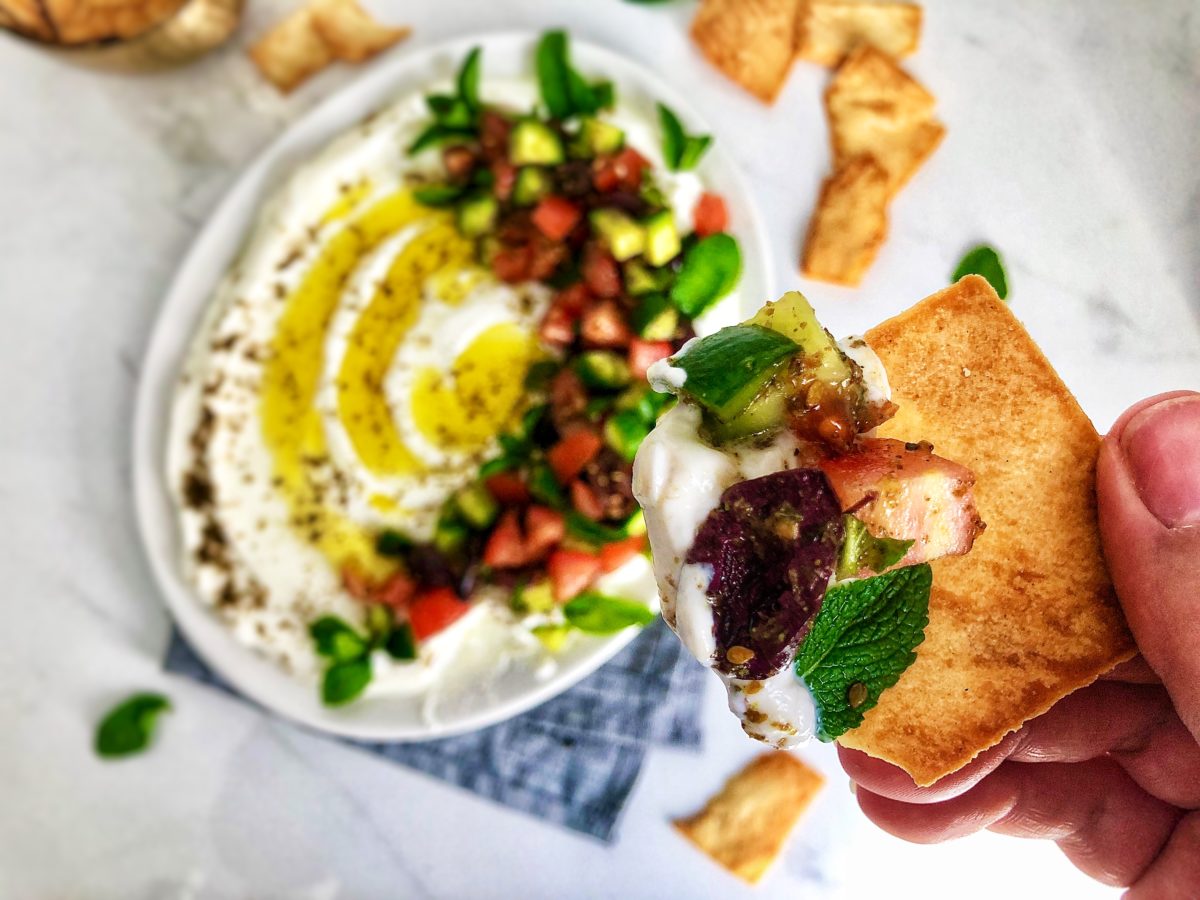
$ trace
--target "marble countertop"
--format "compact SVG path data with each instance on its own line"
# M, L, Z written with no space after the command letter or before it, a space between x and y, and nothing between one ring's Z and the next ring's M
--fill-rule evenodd
M613 847L602 846L281 723L215 692L163 676L158 665L169 626L136 537L130 494L130 421L141 353L166 285L198 227L243 166L286 124L356 74L350 69L327 73L285 100L258 82L240 48L288 3L258 0L233 46L185 70L140 78L93 73L0 36L0 416L0 569L9 616L0 634L0 896L7 898L270 898L755 896L684 845L666 822L697 807L756 748L744 739L715 689L706 696L703 755L653 750ZM754 103L703 64L685 37L691 3L643 6L608 0L375 0L383 16L416 26L410 48L472 31L560 25L642 61L691 93L746 170L772 236L779 283L807 290L834 332L859 331L943 285L963 249L981 239L995 243L1009 262L1011 302L1101 429L1142 395L1200 384L1200 13L1191 0L1049 4L1034 0L928 1L924 47L910 67L938 96L949 139L893 206L892 236L862 289L850 292L803 281L795 272L800 240L828 159L820 95L827 73L801 64L774 109ZM951 845L916 848L891 839L862 820L826 746L802 754L829 773L829 784L760 894L819 896L1110 896L1075 873L1053 846L984 835ZM153 751L137 761L103 765L90 752L93 723L107 705L136 686L166 689L177 706Z

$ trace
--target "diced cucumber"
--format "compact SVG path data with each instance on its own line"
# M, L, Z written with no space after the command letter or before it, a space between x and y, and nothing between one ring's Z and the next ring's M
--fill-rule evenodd
M614 125L592 117L584 117L581 123L579 134L572 144L572 148L577 156L583 158L616 153L624 147L625 133Z
M515 125L510 136L509 156L512 163L518 166L541 165L557 165L565 160L563 144L557 133L545 123L532 119L525 119Z
M519 206L531 206L537 203L541 198L550 193L553 185L550 175L543 169L533 166L526 166L518 170L513 189L512 196L513 203Z
M646 247L647 237L646 230L625 213L614 209L602 208L591 211L589 221L594 231L603 241L614 258L619 262L623 262L642 253Z
M379 604L373 604L367 608L366 623L366 628L371 643L377 646L386 641L391 632L395 622L394 612L390 607Z
M571 626L566 624L541 624L532 629L533 634L549 653L558 653L563 649L571 633Z
M434 535L433 544L436 549L446 555L454 555L465 545L469 537L469 528L461 522L444 519L437 524Z
M511 605L518 613L549 613L555 606L555 602L551 584L545 580L529 585L519 586L514 593Z
M727 422L722 422L714 416L705 416L705 430L707 438L716 446L776 432L784 425L787 408L787 396L777 383L767 385L746 407L743 411Z
M646 234L644 257L651 266L662 266L674 259L681 251L681 243L672 211L665 208L644 220L643 224Z
M673 358L673 364L687 372L681 392L694 399L724 422L728 422L746 409L783 363L798 352L799 346L787 336L757 325L739 325L724 328L689 345L686 352Z
M642 297L640 302L631 315L631 325L643 339L651 341L664 341L673 338L679 326L679 311L664 293L650 293Z
M632 381L632 375L627 362L622 356L612 351L595 350L583 352L575 361L574 367L581 380L590 387L608 390L616 390L626 386Z
M608 445L627 461L632 462L642 442L649 433L653 423L647 423L639 412L634 409L620 411L609 417L604 426L604 439Z
M831 335L821 326L810 304L799 291L789 291L779 301L769 302L745 323L764 327L785 335L798 344L804 353L819 360L815 374L818 379L829 384L841 384L852 377L852 369Z
M499 513L499 505L495 498L482 483L475 483L460 490L455 496L455 502L459 515L468 525L477 530L482 530L493 524Z
M646 534L647 528L643 511L639 509L630 516L623 527L628 536L632 537Z
M457 211L457 225L460 233L467 237L480 237L490 232L494 229L499 210L498 202L494 196L489 194L479 194L463 200L459 205Z
M623 279L627 293L634 297L654 292L661 292L668 286L671 275L670 270L659 268L650 268L639 260L629 260L623 264Z
M660 413L672 400L671 395L656 392L648 385L643 383L629 388L618 397L614 408L620 410L635 410L645 423L651 426L655 424Z

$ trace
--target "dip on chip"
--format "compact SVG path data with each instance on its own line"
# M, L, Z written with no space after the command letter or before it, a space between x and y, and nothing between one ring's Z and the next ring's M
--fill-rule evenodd
M696 657L718 672L747 734L781 748L815 737L840 741L902 766L922 785L953 771L1064 695L1088 683L1133 652L1100 557L1091 480L1099 438L1052 370L987 282L973 275L862 337L836 342L819 324L804 297L792 292L745 322L694 342L650 370L652 382L682 398L641 448L635 468L635 491L645 510L665 618Z

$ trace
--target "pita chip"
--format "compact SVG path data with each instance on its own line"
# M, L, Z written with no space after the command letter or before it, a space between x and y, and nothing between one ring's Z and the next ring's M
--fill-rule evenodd
M888 180L886 172L868 155L847 163L826 180L808 230L801 265L802 273L807 277L847 286L857 286L873 262L887 235Z
M867 0L809 0L801 5L797 29L797 57L826 66L835 66L853 49L860 44L868 44L895 58L911 55L919 45L922 21L922 8L914 3L871 2Z
M1094 474L1100 439L1091 423L1033 340L983 277L971 275L868 332L865 338L884 363L900 412L880 429L880 436L931 441L939 454L967 466L976 475L975 500L987 527L968 555L934 561L928 625L916 661L856 727L838 741L904 768L923 786L957 769L1069 693L1088 684L1134 654L1135 648L1110 583L1100 547L1094 491Z
M733 80L765 102L772 103L780 92L794 59L795 34L798 0L703 0L691 26L692 38L710 62Z
M352 63L362 62L391 47L411 34L411 28L384 25L376 20L355 0L316 0L312 5L314 27L330 50L337 59Z

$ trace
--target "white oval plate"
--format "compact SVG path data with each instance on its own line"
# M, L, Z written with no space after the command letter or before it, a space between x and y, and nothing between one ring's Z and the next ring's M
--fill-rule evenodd
M471 47L484 46L484 77L532 77L537 34L501 33L460 39L388 59L298 120L246 170L201 230L171 285L153 331L143 365L134 425L134 485L140 530L150 564L177 625L203 660L238 691L270 710L315 729L344 736L376 741L416 741L448 736L481 728L518 714L562 692L606 662L637 635L633 628L610 637L581 640L561 657L554 675L538 678L529 666L514 665L492 682L490 690L474 692L439 710L436 724L424 720L419 699L408 697L370 697L339 710L322 706L315 685L300 683L240 643L194 594L181 572L176 512L165 477L165 439L173 393L181 365L206 305L252 229L260 208L296 165L318 152L325 144L398 96L424 89L433 81L450 77ZM730 157L717 142L699 167L706 182L725 197L746 264L738 294L757 303L774 296L768 245L746 183ZM691 131L711 131L680 94L644 68L608 50L572 40L574 62L588 76L612 79L621 102L654 120L656 99L670 104ZM709 327L738 320L742 311L726 305L705 317Z

